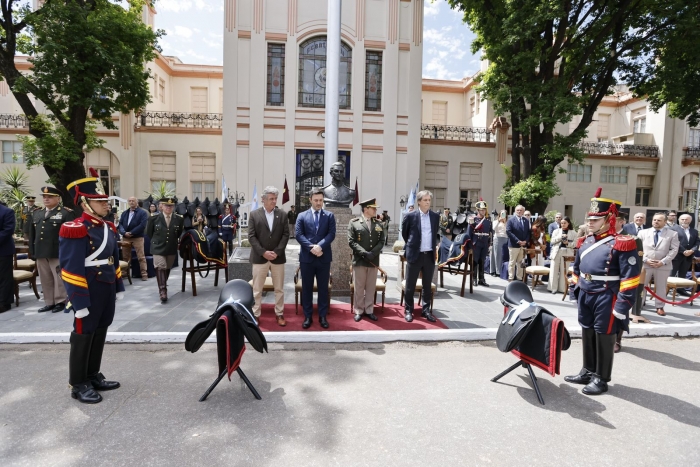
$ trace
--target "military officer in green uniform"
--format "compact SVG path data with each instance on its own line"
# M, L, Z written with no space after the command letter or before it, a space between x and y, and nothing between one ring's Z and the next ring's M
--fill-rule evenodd
M69 221L73 221L76 217L73 211L60 205L61 194L55 187L47 186L41 188L44 209L38 209L33 212L29 228L29 247L30 257L34 258L40 279L44 297L45 305L38 312L59 312L65 310L67 295L61 275L59 260L59 232L63 223Z
M179 236L184 232L184 220L183 216L173 212L177 199L173 197L171 198L162 198L159 202L161 212L157 215L150 217L147 225L146 234L151 240L151 251L159 289L160 299L162 303L167 302L167 283L171 269L174 263L178 249Z
M372 322L378 319L373 312L377 273L380 255L385 242L386 230L381 222L376 219L377 199L371 199L360 203L362 210L362 216L352 219L349 223L347 233L349 245L353 253L354 308L355 318L356 323L361 320L364 313Z
M21 227L25 241L29 243L30 233L30 227L33 222L33 213L41 208L35 205L36 196L27 196L25 199L26 205L23 207L21 215Z

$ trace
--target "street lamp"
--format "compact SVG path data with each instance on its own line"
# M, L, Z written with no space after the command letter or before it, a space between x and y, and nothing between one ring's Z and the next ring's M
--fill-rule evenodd
M407 197L406 195L402 195L400 198L400 204L402 211L407 201Z
M495 209L491 212L492 218L495 220L496 219L498 215L498 211L494 208Z
M244 192L234 191L232 195L229 188L228 193L229 202L232 204L233 209L233 213L237 212L240 205L244 204L245 200L245 196Z

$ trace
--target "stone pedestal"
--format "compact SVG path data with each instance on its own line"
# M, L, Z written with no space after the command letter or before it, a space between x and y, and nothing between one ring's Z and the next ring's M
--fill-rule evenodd
M230 256L228 264L229 280L240 279L247 281L252 280L252 265L249 261L251 248L242 247L238 247L233 250L232 256Z
M333 279L333 284L331 296L350 296L350 268L352 261L352 252L348 244L347 237L347 230L349 222L354 216L350 208L336 207L324 207L324 209L334 214L336 222L336 236L331 246L333 260L331 266L331 272Z

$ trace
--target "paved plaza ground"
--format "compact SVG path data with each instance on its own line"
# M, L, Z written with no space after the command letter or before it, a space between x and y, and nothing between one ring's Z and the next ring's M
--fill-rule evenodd
M272 344L268 355L247 349L241 365L263 398L257 402L234 373L232 381L223 380L204 403L197 400L217 374L215 345L207 344L196 354L187 353L181 344L108 344L102 369L108 377L121 381L122 389L103 393L105 401L93 406L80 404L68 397L68 344L0 345L0 456L2 467L98 465L123 466L357 466L429 465L480 466L570 466L593 465L636 466L700 466L700 338L637 338L628 340L624 352L617 355L609 393L599 397L587 397L575 386L535 369L546 404L540 405L523 368L516 370L495 384L488 380L515 361L513 355L500 353L492 343L388 344ZM578 372L582 356L579 339L562 355L562 375Z
M124 300L118 302L114 324L109 328L113 338L120 333L186 333L197 323L209 316L215 308L223 281L222 277L219 287L214 287L213 273L206 278L197 277L198 296L193 297L189 279L185 292L181 292L181 269L174 269L169 280L169 301L164 305L159 302L156 279L152 278L145 282L135 278L132 285L126 284L126 295ZM452 330L473 330L476 337L491 336L495 330L503 312L499 299L508 281L487 276L490 287L475 287L473 295L466 290L464 297L460 297L461 276L445 275L444 287L439 287L434 303L434 314ZM17 342L7 337L11 334L42 333L61 333L65 341L72 326L72 315L61 313L53 314L37 313L37 309L43 305L26 285L21 284L20 306L0 315L0 342ZM652 324L631 325L633 333L642 334L647 333L672 335L677 332L682 335L700 335L700 317L693 316L700 308L700 300L696 301L696 305L666 306L667 316L661 317L655 314L651 298L645 307L644 315L651 320ZM578 328L576 305L568 300L561 302L562 294L551 295L543 284L534 290L535 300L564 320L568 329L576 336ZM399 304L400 294L396 287L399 258L387 247L381 258L381 265L388 275L386 303ZM298 244L292 239L287 248L288 262L285 269L285 303L294 303L293 277L298 265ZM332 303L349 303L349 297L334 297ZM270 293L263 297L263 303L274 303L274 294ZM471 333L456 333L460 340ZM173 335L176 340L184 340L184 336ZM332 329L334 320L331 314L329 321ZM284 339L275 336L274 340Z

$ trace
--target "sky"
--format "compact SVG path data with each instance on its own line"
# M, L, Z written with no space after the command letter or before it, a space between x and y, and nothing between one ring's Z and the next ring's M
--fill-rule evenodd
M156 27L166 30L167 34L160 42L164 55L174 55L185 63L223 65L223 24L224 0L156 0ZM471 42L474 36L462 22L460 13L451 10L445 0L425 0L424 12L423 77L428 78L455 80L474 75L479 69L479 58L470 53Z

